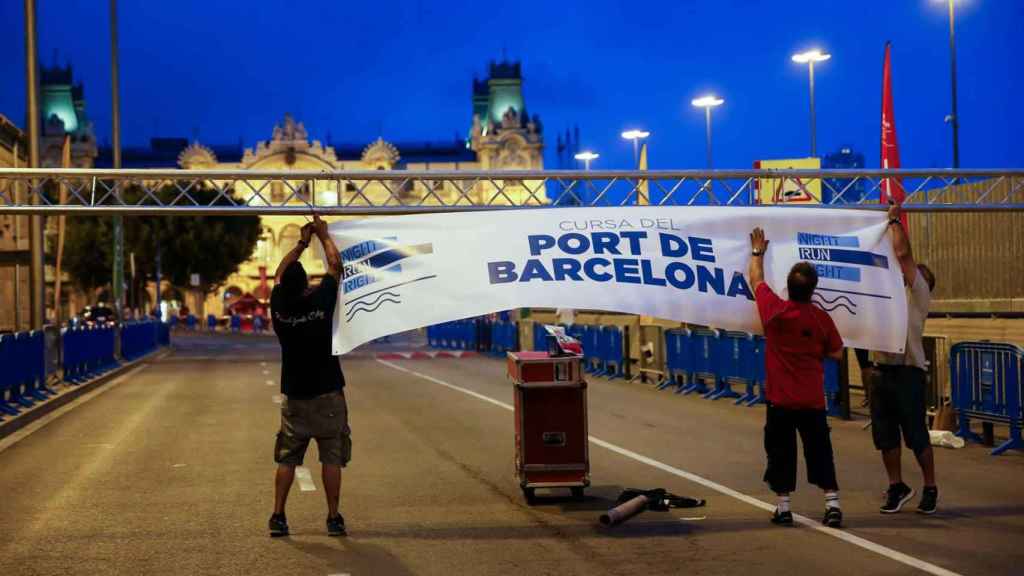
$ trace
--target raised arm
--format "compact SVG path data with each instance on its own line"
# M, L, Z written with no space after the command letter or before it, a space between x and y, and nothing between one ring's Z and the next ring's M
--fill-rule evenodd
M333 240L328 232L327 225L318 215L314 214L314 221L312 225L317 236L322 244L327 262L327 273L337 280L340 280L342 265L342 261L341 256Z
M754 229L750 235L751 245L752 252L748 267L748 281L751 289L755 289L760 283L764 281L764 255L767 249L769 242L765 237L763 230L759 227Z
M295 247L284 256L279 265L275 273L275 283L279 285L282 281L282 276L286 268L292 263L296 261L300 258L302 253L308 246L314 230L310 224L307 224L301 228L301 238Z
M889 226L895 255L899 262L903 275L905 284L909 286L913 284L917 271L917 266L913 256L910 242L902 223L902 211L900 205L890 201L890 206L888 210Z

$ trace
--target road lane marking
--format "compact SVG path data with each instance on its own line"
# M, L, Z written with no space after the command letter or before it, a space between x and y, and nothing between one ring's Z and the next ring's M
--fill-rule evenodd
M35 421L28 424L19 430L0 440L0 452L2 452L31 434L80 405L111 389L149 366L149 364L140 364L130 369L125 373L81 396Z
M876 553L882 556L936 576L962 576L957 573L855 535L849 532L826 527L814 520L798 514L793 514L794 520L798 523L817 532ZM587 437L591 443L628 458L700 485L765 511L772 512L775 506L716 482L645 456L608 442L591 435ZM514 411L514 406L467 389L381 359L376 359L378 363L479 399L509 411Z
M315 482L314 484L310 470L306 467L302 466L298 466L295 470L295 475L299 483L300 491L305 492L312 492L316 490Z

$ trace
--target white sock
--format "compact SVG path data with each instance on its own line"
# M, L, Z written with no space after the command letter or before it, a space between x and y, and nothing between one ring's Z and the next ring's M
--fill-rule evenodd
M777 508L779 512L790 512L790 495L781 496L781 494L778 498L778 503Z
M825 502L826 508L840 508L839 496L838 492L833 491L831 492L825 492Z

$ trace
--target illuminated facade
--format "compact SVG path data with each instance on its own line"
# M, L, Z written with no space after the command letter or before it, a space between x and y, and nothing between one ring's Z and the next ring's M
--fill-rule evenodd
M149 148L127 148L122 151L122 167L129 168L177 167L186 169L376 171L543 170L543 140L540 119L527 114L522 93L522 81L519 63L491 62L488 79L473 81L473 106L468 136L439 143L402 143L379 139L356 146L311 140L304 124L287 114L272 130L270 140L256 142L255 147L209 146L201 142L167 138L153 139ZM404 202L429 204L456 203L461 193L451 181L405 183L398 175L394 180L368 182L325 180L309 191L301 182L267 183L254 180L235 185L235 195L255 203L265 201L303 205L314 200L317 205L353 205L382 204L396 195ZM242 265L216 293L206 295L203 303L191 296L186 299L191 309L202 314L224 314L227 305L246 293L267 300L277 262L294 246L307 219L301 216L262 217L262 234L251 259ZM543 182L514 180L498 183L478 183L461 192L474 202L517 204L548 203ZM316 240L301 260L312 276L324 274L321 246ZM109 151L101 151L97 166L109 165Z

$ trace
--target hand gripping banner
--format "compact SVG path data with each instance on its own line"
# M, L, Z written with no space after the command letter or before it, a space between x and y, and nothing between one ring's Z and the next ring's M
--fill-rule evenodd
M751 251L749 234L756 225L763 228L770 242L765 261L765 279L779 295L786 298L786 276L793 263L806 260L816 266L820 280L812 301L832 316L847 346L902 353L906 338L906 299L899 265L886 232L886 215L882 211L767 207L617 207L512 210L385 217L331 224L330 231L342 254L344 268L334 320L333 353L341 355L374 338L448 321L525 307L570 308L624 312L753 333L763 332L746 274Z

